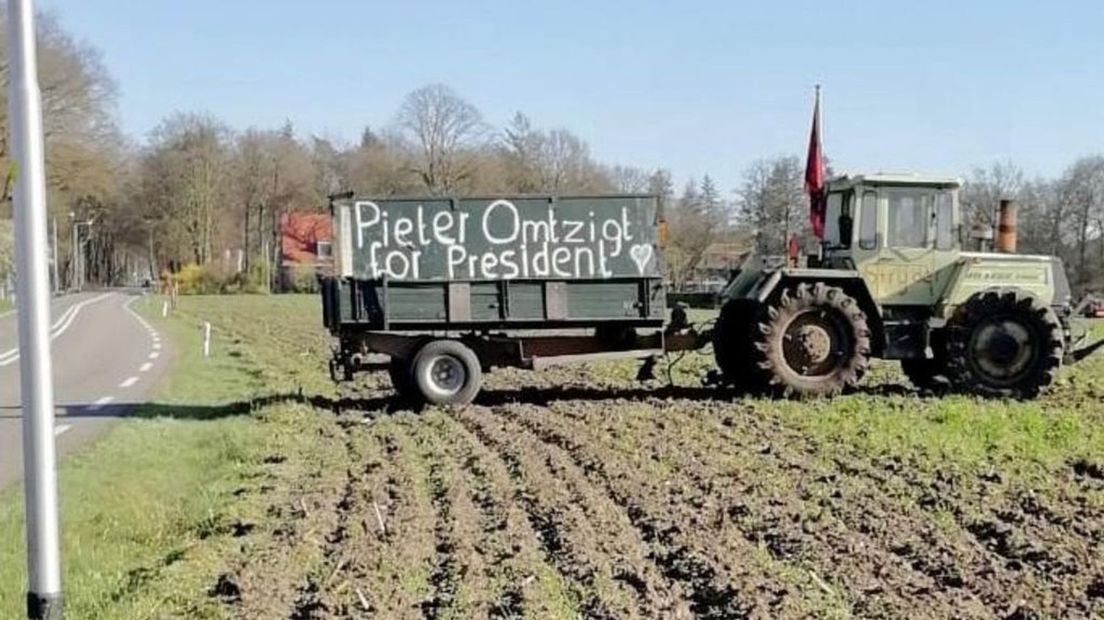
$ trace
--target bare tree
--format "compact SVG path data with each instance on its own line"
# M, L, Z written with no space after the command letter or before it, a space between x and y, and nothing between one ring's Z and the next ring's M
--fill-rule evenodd
M754 232L756 251L761 254L781 254L785 252L788 241L792 235L805 236L808 231L808 202L803 190L803 167L797 157L778 157L773 159L756 161L745 172L743 185L738 194L738 219Z
M1094 261L1089 248L1094 244L1104 246L1104 156L1096 155L1078 159L1065 173L1060 181L1060 200L1074 230L1075 246L1075 283L1082 289L1089 287L1104 268L1104 249L1100 249Z
M996 224L996 214L1000 199L1018 199L1025 182L1023 170L1010 161L997 161L986 167L975 167L967 177L960 195L960 201L962 212L962 233L965 241L970 231L976 228L992 229Z
M200 264L206 263L212 256L215 211L222 203L227 185L228 129L212 117L200 114L177 114L162 122L151 134L151 144L144 158L143 175L143 192L154 217L165 221L187 247L187 256L176 255L177 259L189 258Z
M644 170L629 166L616 165L606 168L604 173L609 179L616 191L624 193L643 193L649 191L651 182L651 174Z
M477 108L460 97L449 87L439 84L433 84L418 89L408 94L399 111L397 119L398 128L412 142L415 153L414 168L428 191L438 195L452 193L472 174L471 150L480 146L485 142L487 131L481 114Z
M611 191L615 186L606 170L592 159L586 142L566 129L553 129L546 131L534 129L526 116L519 111L505 130L502 141L502 153L508 188L522 193L541 192L557 194Z

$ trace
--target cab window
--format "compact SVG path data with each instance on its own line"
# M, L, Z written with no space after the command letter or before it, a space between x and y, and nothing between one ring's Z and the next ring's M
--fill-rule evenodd
M921 248L930 247L929 236L931 205L931 193L924 191L892 191L888 197L888 213L889 221L887 242L890 247L911 248Z
M936 236L935 240L936 248L940 250L949 250L954 249L955 241L955 229L953 199L951 192L940 192L936 196L935 204Z
M834 192L828 194L825 216L824 243L830 248L850 248L852 229L851 200L852 192L847 192Z
M868 191L863 194L861 206L860 218L860 228L859 245L861 249L870 250L877 248L878 211L877 204L877 193L873 191Z

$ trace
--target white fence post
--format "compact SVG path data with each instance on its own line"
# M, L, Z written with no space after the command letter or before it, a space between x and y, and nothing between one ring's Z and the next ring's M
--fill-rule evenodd
M203 352L204 358L209 357L210 353L211 330L211 326L210 322L204 322L204 329Z

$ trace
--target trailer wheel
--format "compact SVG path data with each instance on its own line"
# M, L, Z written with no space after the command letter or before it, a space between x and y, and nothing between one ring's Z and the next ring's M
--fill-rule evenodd
M958 388L980 395L1031 398L1053 382L1061 364L1064 350L1061 324L1052 309L1036 296L1015 289L995 288L974 294L957 309L949 324L949 373Z
M482 372L480 361L472 350L460 342L453 340L437 340L430 342L421 348L414 358L412 377L413 383L419 394L427 403L443 405L457 405L471 403L481 388Z
M841 289L818 282L814 284L803 283L783 291L778 300L767 307L766 317L759 324L755 339L757 366L756 371L772 391L788 396L814 396L835 395L859 382L868 368L870 349L870 333L866 319L857 302Z

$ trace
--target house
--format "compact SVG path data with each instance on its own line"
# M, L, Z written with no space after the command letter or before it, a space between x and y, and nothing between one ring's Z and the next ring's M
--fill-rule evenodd
M749 253L750 249L748 243L733 243L715 242L706 247L695 269L694 279L699 281L718 282L722 284L728 280L732 272L740 267L742 263Z
M280 288L286 291L313 290L316 286L318 274L332 270L333 264L332 242L333 236L331 216L327 213L307 212L292 212L283 215L280 219L281 243L281 255L279 276Z

